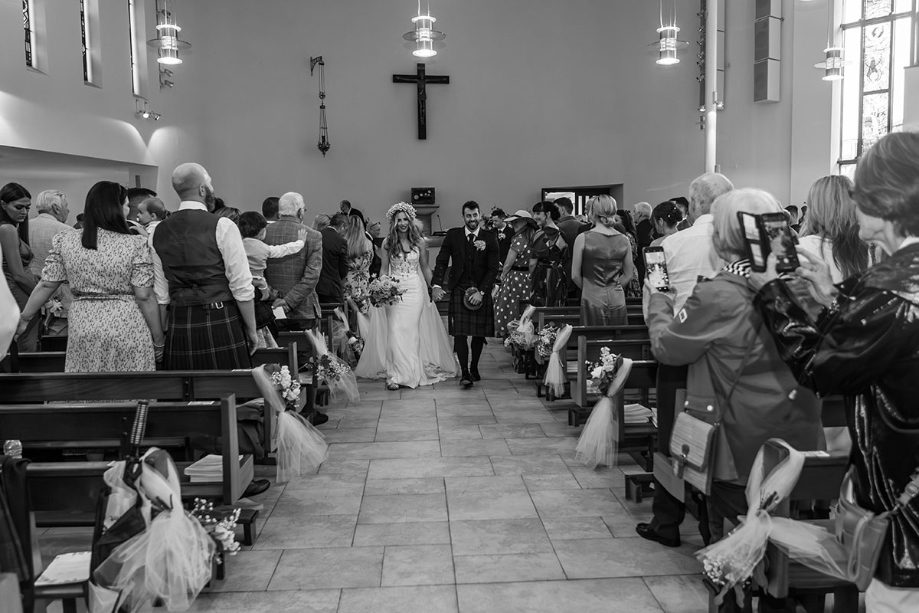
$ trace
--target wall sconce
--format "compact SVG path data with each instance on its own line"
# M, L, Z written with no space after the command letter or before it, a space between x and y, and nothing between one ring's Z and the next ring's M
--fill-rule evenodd
M145 120L159 121L162 115L149 109L146 99L142 101L142 105L140 104L141 100L137 98L136 103L136 115Z
M179 56L179 50L186 50L192 47L189 43L178 38L182 28L177 25L174 8L174 0L157 0L157 38L147 41L147 45L158 50L157 63L167 65L176 65L181 64L182 60Z
M843 49L840 47L828 47L824 50L825 56L825 61L815 64L815 68L824 69L824 75L821 80L830 81L836 81L844 79L844 68L845 62L843 58Z

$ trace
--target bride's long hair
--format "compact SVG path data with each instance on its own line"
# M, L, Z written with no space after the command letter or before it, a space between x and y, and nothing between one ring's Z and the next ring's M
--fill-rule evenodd
M403 211L400 211L393 215L390 226L387 248L391 259L396 257L400 257L403 253L401 242L397 228L396 221L399 214L405 214L408 218L409 223L408 226L407 237L413 246L422 247L423 243L423 238L412 217Z

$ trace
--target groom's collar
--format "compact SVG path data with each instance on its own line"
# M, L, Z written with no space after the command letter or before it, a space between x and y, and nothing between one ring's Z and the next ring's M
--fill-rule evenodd
M475 235L476 239L478 239L478 235L481 228L478 228L474 231L470 231L467 226L463 226L464 231L464 235L467 239L468 241L468 236L471 234Z

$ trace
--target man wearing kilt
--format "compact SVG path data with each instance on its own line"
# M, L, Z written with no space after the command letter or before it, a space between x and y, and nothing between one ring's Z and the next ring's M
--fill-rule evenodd
M450 292L449 315L449 333L454 336L454 350L459 360L462 371L460 384L468 388L481 379L478 369L478 363L486 342L485 337L494 334L494 312L491 294L499 269L499 244L495 234L481 228L480 206L475 201L468 201L462 206L464 226L450 229L445 236L437 258L432 281L433 290L432 297L437 302L446 294L442 287L448 264L451 268L446 291ZM472 336L471 346L472 354L470 363L467 339Z
M199 164L187 163L176 168L172 177L173 186L181 200L179 210L159 224L153 238L153 253L156 294L162 313L167 313L168 325L165 353L165 368L173 370L191 370L251 368L250 355L257 346L254 310L254 289L240 233L236 225L227 218L213 216L214 192L210 176Z

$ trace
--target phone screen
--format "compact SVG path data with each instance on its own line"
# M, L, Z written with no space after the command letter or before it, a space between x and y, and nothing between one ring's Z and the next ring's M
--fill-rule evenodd
M776 270L780 272L794 271L799 265L795 247L796 240L792 233L785 215L781 213L775 214L765 214L760 216L761 221L766 240L769 244L770 251L777 257Z
M645 249L644 254L648 279L653 287L663 290L670 288L670 282L663 250L661 247L650 247Z
M756 216L748 213L737 213L743 226L745 241L748 247L748 255L750 259L751 268L755 271L761 272L766 270L766 255L761 239L760 229L758 225Z

